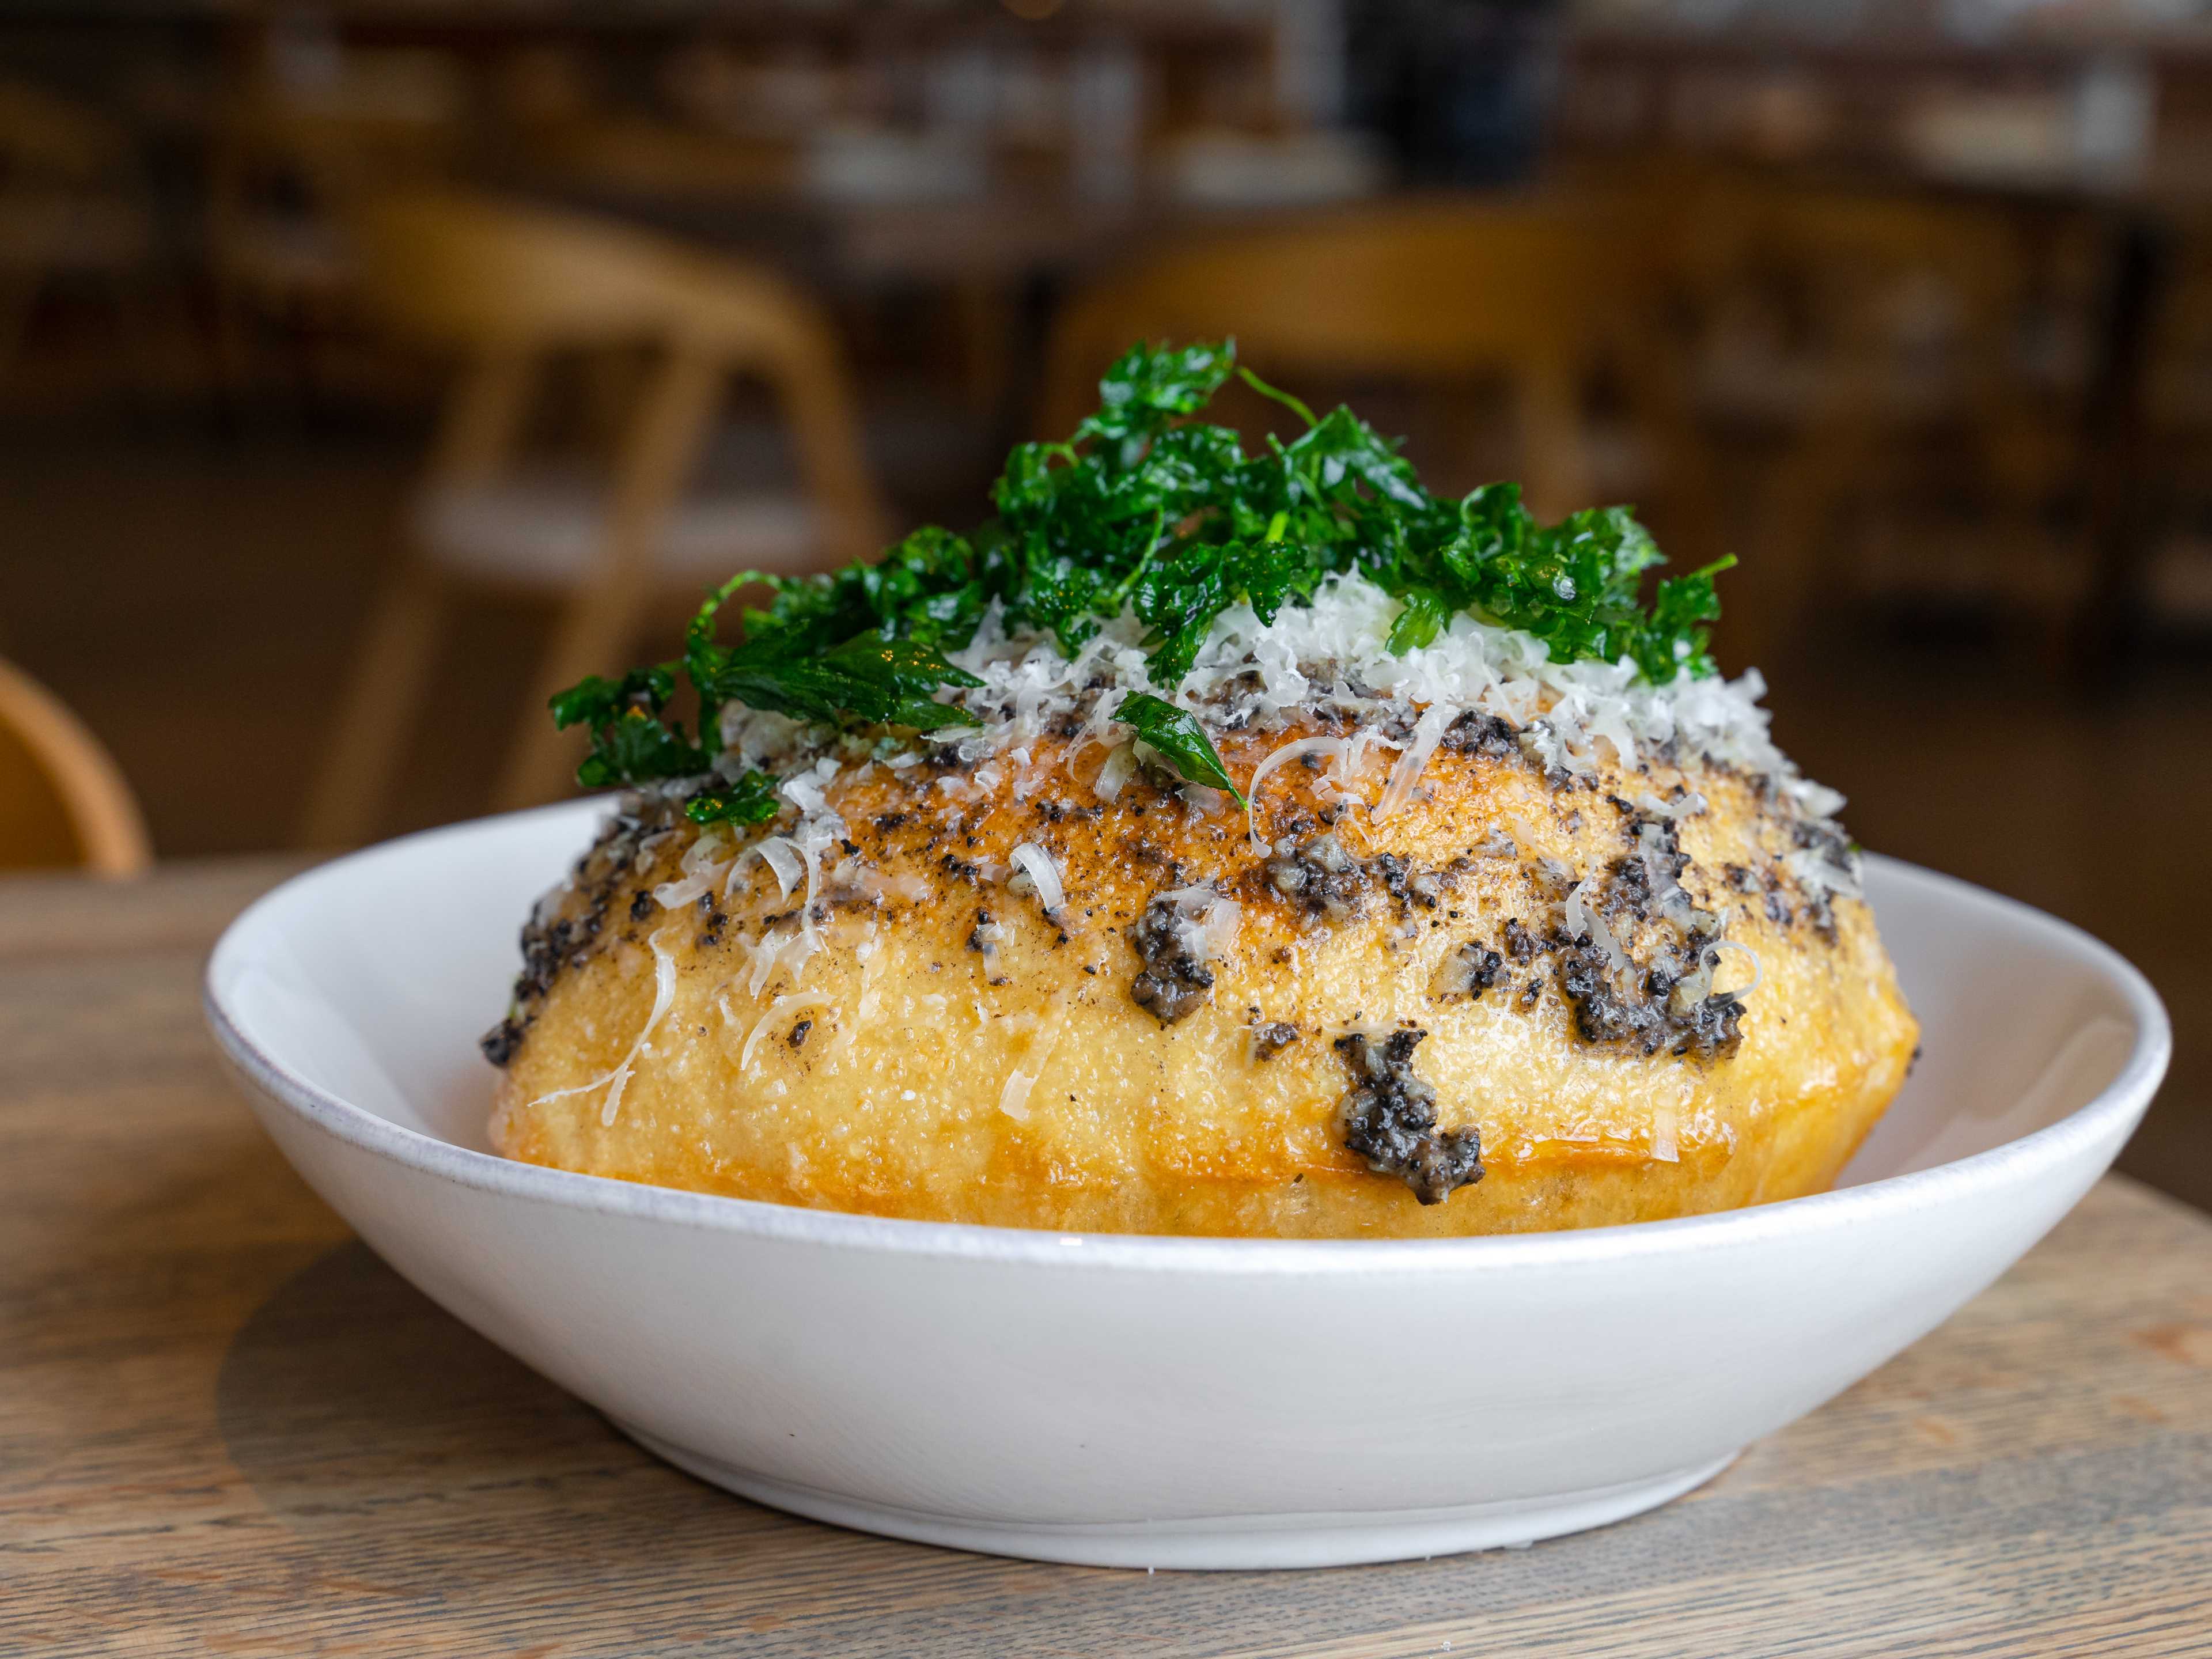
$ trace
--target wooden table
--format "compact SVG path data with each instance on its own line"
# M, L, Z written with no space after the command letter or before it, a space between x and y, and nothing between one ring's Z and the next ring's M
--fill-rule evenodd
M0 1654L991 1656L1631 1656L2212 1654L2212 1221L2120 1178L2110 1179L2021 1266L1932 1337L1683 1501L1612 1528L1518 1551L1334 1571L1158 1577L1000 1561L851 1534L749 1505L649 1460L592 1413L435 1309L369 1254L287 1169L222 1078L197 1006L202 958L223 921L285 866L249 861L173 868L133 887L38 878L0 883Z

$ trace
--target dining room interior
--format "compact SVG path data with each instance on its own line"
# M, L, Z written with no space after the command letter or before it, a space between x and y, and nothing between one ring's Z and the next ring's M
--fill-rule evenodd
M1847 823L1866 847L1974 881L2081 924L2142 965L2175 1015L2173 1073L2119 1167L2212 1209L2212 971L2186 921L2212 763L2212 8L2161 0L776 0L611 5L453 0L106 0L0 15L0 778L59 775L0 805L0 866L99 867L340 848L564 795L578 755L542 716L549 690L647 655L666 656L701 592L734 569L825 570L927 523L975 524L1011 444L1071 432L1108 363L1133 340L1236 338L1246 363L1316 409L1353 399L1445 495L1516 477L1540 515L1632 501L1679 570L1733 556L1713 648L1727 673L1761 672L1778 741L1850 800ZM1220 405L1254 443L1297 417L1241 388Z

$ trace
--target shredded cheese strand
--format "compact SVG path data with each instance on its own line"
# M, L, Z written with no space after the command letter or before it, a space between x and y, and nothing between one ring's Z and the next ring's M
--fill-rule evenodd
M531 1110L553 1100L590 1092L605 1085L610 1090L601 1114L602 1127L611 1127L616 1121L623 1096L635 1061L651 1034L672 1002L677 971L675 958L662 941L675 930L673 927L662 929L647 939L655 959L655 999L649 1016L623 1060L611 1071L584 1084L550 1092L530 1102Z
M1258 763L1245 789L1249 836L1255 854L1264 855L1267 849L1260 833L1256 815L1262 783L1269 772L1307 755L1320 754L1333 756L1340 764L1347 746L1345 739L1328 737L1311 737L1295 740L1278 747Z
M999 1110L1017 1121L1026 1121L1030 1116L1029 1097L1057 1044L1066 1019L1069 1000L1065 992L1054 999L1051 1012L1031 1040L1024 1060L1031 1062L1026 1070L1018 1066L1009 1072L999 1101Z
M1395 767L1370 817L1374 822L1384 821L1403 808L1446 732L1459 716L1460 711L1449 704L1431 704L1418 720L1409 745Z
M1754 975L1749 984L1723 994L1740 1000L1759 988L1763 981L1763 965L1758 954L1752 948L1735 940L1723 939L1714 941L1707 947L1706 958L1709 964L1713 953L1723 950L1734 950L1749 958Z
M1024 877L1036 894L1044 914L1049 918L1064 908L1065 892L1062 878L1048 851L1037 843L1026 842L1015 845L1009 855L1012 864L1018 867L1019 876L1009 878L1010 888L1015 880Z

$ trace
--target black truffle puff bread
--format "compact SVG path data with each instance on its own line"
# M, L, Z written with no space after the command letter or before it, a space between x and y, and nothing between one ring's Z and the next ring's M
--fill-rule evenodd
M581 684L554 699L556 720L591 729L583 783L625 786L595 845L528 921L514 1000L484 1050L501 1067L494 1139L512 1158L639 1182L868 1214L1053 1229L1271 1237L1425 1237L1592 1226L1771 1201L1827 1186L1900 1086L1917 1043L1829 791L1802 778L1769 738L1757 676L1723 679L1705 648L1718 565L1643 586L1660 552L1624 507L1540 524L1506 483L1445 501L1348 410L1323 417L1255 379L1306 428L1256 447L1195 416L1235 367L1228 344L1133 348L1070 442L1018 447L975 534L920 530L874 561L811 578L734 577L694 621L680 661ZM725 643L718 607L745 588L768 596ZM680 690L698 699L696 742L673 713Z
M676 787L626 794L588 855L531 921L517 1008L489 1043L506 1061L494 1137L510 1157L625 1179L869 1214L1060 1229L1278 1237L1419 1237L1589 1226L1756 1204L1826 1188L1899 1087L1917 1041L1827 795L1773 752L1747 687L1706 680L1668 696L1604 680L1593 665L1514 671L1515 640L1472 623L1400 661L1408 684L1484 658L1487 696L1416 703L1376 685L1390 603L1355 579L1327 585L1291 640L1249 618L1223 664L1296 653L1300 690L1216 672L1204 715L1223 765L1253 804L1181 780L1112 720L1114 650L1073 664L1033 641L979 643L985 726L928 740L843 736L749 716L740 742L786 780L778 817L761 826L695 825ZM1356 697L1319 672L1312 635L1328 631L1370 680Z

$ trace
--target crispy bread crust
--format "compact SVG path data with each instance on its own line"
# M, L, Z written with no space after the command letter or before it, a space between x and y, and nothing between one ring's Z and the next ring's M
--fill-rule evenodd
M1054 1229L1265 1237L1419 1237L1550 1230L1662 1218L1774 1200L1826 1188L1902 1084L1917 1036L1865 905L1802 882L1787 862L1806 832L1769 782L1693 762L1578 780L1550 774L1479 720L1454 730L1407 806L1379 823L1296 762L1267 777L1258 823L1287 857L1258 853L1233 807L1201 813L1160 781L1139 776L1107 804L1090 787L1097 760L1045 744L988 790L951 763L846 768L828 796L848 827L848 885L819 893L811 914L823 944L799 975L760 965L760 943L795 935L803 920L763 859L744 856L710 894L665 909L651 890L674 878L698 831L665 807L635 803L532 925L562 927L512 1024L493 1136L508 1156L574 1170L784 1203L891 1216ZM1346 1143L1358 1058L1345 1035L1422 1031L1407 1066L1434 1092L1432 1136L1479 1130L1481 1179L1425 1204L1403 1170L1377 1169ZM1170 1022L1132 994L1155 941L1139 926L1158 894L1203 885L1237 904L1234 943L1178 983L1190 1006ZM1701 959L1655 902L1655 846L1692 903L1756 957L1759 983L1736 1004L1673 997L1651 967ZM1054 916L1004 879L1021 842L1051 853L1066 897ZM1296 731L1222 743L1238 778ZM1729 950L1712 956L1719 987L1748 983L1751 959ZM1387 753L1351 789L1367 804L1379 798ZM1609 972L1601 930L1633 961ZM1705 810L1671 817L1687 790L1705 796ZM639 1044L665 975L670 1002Z

